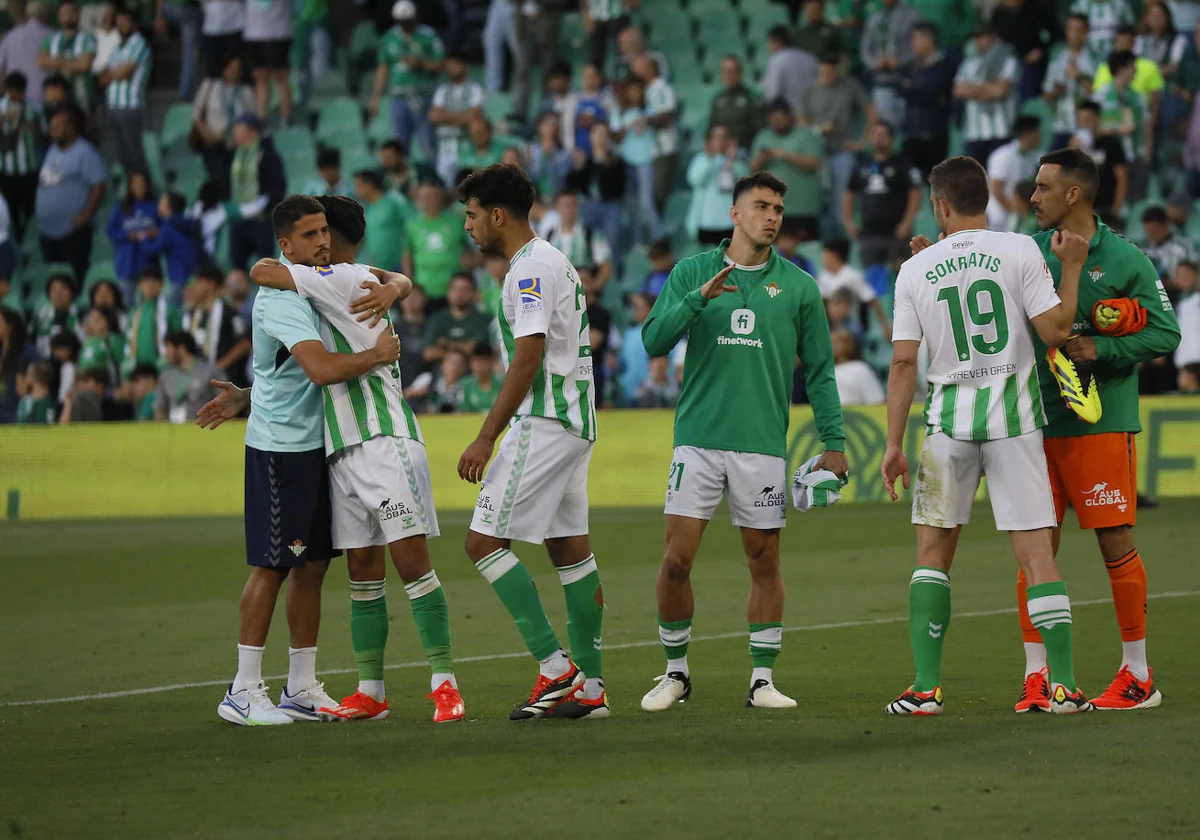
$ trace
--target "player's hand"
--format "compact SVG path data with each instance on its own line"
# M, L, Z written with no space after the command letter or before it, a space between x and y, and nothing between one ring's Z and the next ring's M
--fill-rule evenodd
M1069 231L1060 230L1055 233L1051 241L1051 249L1063 265L1073 265L1082 266L1087 259L1089 248L1089 243L1079 235Z
M813 469L826 469L840 477L847 475L849 469L848 460L843 452L828 450L819 458Z
M242 389L227 381L211 380L210 384L215 388L221 389L221 393L201 407L197 413L196 422L201 428L214 429L226 421L238 417L250 404L250 388Z
M922 235L918 235L910 238L909 243L912 255L915 256L924 250L932 246L933 243L926 237Z
M738 286L724 282L736 266L730 265L722 269L701 287L702 296L706 299L710 300L718 297L725 292L738 291Z
M379 364L389 364L397 361L400 357L400 340L390 326L385 331L381 332L374 348Z
M881 473L884 486L893 502L899 498L895 488L896 479L901 477L904 490L910 487L908 460L900 447L888 446L885 452L881 467Z
M1062 348L1072 362L1093 361L1097 359L1095 343L1093 338L1084 336L1072 336Z
M458 467L458 473L461 479L473 484L478 483L483 479L487 464L491 458L494 448L494 441L478 436L466 449L460 459Z
M350 310L351 314L358 315L357 322L369 321L368 327L374 327L382 320L395 302L406 295L406 288L404 284L381 284L372 280L363 282L359 287L369 292L351 303ZM411 283L406 276L407 290L411 291Z

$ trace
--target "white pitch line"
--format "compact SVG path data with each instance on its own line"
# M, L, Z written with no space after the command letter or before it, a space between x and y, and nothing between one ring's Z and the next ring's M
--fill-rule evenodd
M56 698L0 702L0 707L17 707L79 702L163 693L196 688L228 685L229 679L192 682ZM908 622L908 615L882 618L806 625L784 628L784 632L806 632L863 627ZM529 656L526 651L455 658L455 664L525 658ZM951 617L957 619L1009 615L1017 612L1015 607L955 613ZM657 639L605 645L604 651L655 647L661 644ZM691 643L732 639L746 636L745 630L704 636L692 637ZM1148 599L1168 599L1200 596L1200 590L1157 593L1148 595ZM427 660L388 664L386 670L428 667ZM1110 598L1073 601L1072 607L1092 606L1112 603ZM332 669L319 671L318 676L354 674L357 669ZM288 678L285 674L264 678L273 681Z

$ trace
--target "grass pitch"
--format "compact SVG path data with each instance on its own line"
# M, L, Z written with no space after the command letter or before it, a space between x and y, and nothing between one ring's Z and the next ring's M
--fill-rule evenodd
M508 723L507 711L528 692L536 673L508 617L461 552L466 520L448 515L433 560L449 596L467 722L437 728L429 721L428 678L403 592L392 573L388 685L393 718L384 723L246 729L225 724L214 714L223 689L235 666L236 600L245 577L239 520L22 523L0 526L0 836L45 837L627 837L641 835L822 837L1083 835L1198 836L1200 819L1194 800L1200 738L1195 500L1174 500L1141 515L1137 538L1151 576L1150 650L1165 701L1158 710L1063 717L1013 715L1024 659L1013 607L1015 570L1005 536L995 533L982 507L960 543L944 673L947 714L939 719L888 719L882 710L912 678L905 612L915 542L902 506L850 505L792 517L782 540L789 600L777 681L801 706L786 713L744 709L749 673L744 603L747 581L737 535L722 516L711 526L696 567L697 616L691 653L695 699L662 715L645 715L637 703L664 665L656 642L654 583L661 543L661 514L653 510L595 511L593 537L607 599L605 674L615 714L609 721ZM1060 559L1075 605L1077 672L1086 691L1100 692L1119 665L1119 638L1095 541L1071 522ZM335 563L327 583L319 665L334 697L354 688L344 568ZM518 545L563 640L566 621L559 586L541 549ZM286 629L280 609L266 653L266 673L286 672ZM44 702L93 694L168 688L117 697Z

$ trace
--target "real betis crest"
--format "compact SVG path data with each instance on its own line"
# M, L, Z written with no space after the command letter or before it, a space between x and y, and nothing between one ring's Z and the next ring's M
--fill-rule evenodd
M1093 283L1097 282L1102 279L1105 273L1101 266L1097 266L1089 271L1089 277Z
M775 298L783 290L773 281L764 287L771 298Z

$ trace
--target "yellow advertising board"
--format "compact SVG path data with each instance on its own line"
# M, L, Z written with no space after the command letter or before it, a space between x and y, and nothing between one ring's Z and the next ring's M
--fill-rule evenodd
M211 433L193 427L143 423L78 425L58 427L0 426L0 499L7 500L7 519L38 519L240 515L243 495L243 425L230 423ZM600 436L592 462L589 490L592 507L661 506L671 457L673 413L669 411L600 411ZM1146 494L1166 496L1200 495L1200 398L1166 397L1141 400L1142 433L1138 437L1139 486ZM475 503L475 489L456 477L458 458L477 432L481 417L468 415L433 415L420 418L430 460L436 506L442 510L470 510ZM882 407L846 408L845 427L852 480L843 497L845 501L882 501L885 494L877 476L885 444L885 412ZM790 469L823 449L808 407L793 408L788 452ZM915 459L923 434L922 419L914 410L906 430L905 450Z

